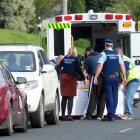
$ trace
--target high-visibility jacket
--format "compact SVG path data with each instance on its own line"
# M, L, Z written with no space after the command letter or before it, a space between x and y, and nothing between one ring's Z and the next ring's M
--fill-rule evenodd
M129 82L134 79L140 80L140 72L133 62L132 61L131 59L124 55L123 55L122 59L123 59L125 65L125 62L128 62L129 64L128 74L127 81Z

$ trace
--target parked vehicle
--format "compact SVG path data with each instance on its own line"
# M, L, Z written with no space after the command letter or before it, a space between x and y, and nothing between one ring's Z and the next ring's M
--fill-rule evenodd
M46 118L47 123L50 124L57 124L59 119L59 85L57 73L53 66L50 63L42 47L25 44L7 44L3 45L0 45L0 59L2 59L7 65L11 71L14 77L14 78L22 76L26 77L28 83L22 84L18 87L27 94L27 100L30 119L31 125L33 127L38 127L40 128L44 126L45 120Z
M16 83L12 75L8 69L5 64L3 64L0 60L0 129L2 129L6 135L11 135L13 132L13 130L17 131L26 132L28 128L28 113L27 98L26 94L21 92L18 88L17 85L19 84L26 83L26 79L22 77L17 77L17 79Z

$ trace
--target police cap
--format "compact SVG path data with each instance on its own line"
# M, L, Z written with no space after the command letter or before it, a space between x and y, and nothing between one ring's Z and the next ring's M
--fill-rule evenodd
M108 45L113 45L113 41L110 39L106 39L105 38L104 43Z

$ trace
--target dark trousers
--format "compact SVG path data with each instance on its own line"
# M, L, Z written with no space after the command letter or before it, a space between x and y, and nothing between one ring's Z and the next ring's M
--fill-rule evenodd
M65 116L66 104L67 106L68 112L68 116L71 116L73 104L73 96L62 96L61 106L62 114L63 118Z
M98 85L96 85L92 84L91 94L90 92L89 95L89 102L87 111L86 116L89 117L87 116L92 116L92 115L96 108L97 106L97 117L102 117L103 115L104 110L105 106L105 95L102 89L102 80L100 77Z
M106 101L107 113L108 111L107 116L110 118L115 117L115 114L118 101L118 92L119 78L108 77L104 79L103 82L103 87L106 98Z

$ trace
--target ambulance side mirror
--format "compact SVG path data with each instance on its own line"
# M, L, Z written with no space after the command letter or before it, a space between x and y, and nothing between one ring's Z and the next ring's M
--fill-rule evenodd
M140 60L135 60L135 65L140 65Z

